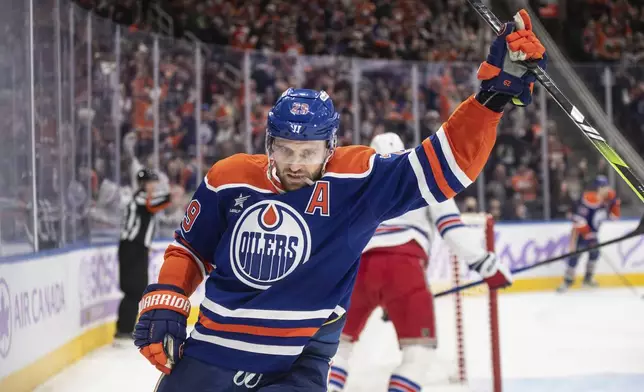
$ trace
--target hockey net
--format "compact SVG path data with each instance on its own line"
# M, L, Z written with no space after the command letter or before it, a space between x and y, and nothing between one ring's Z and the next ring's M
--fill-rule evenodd
M496 290L488 290L485 284L470 289L434 300L436 313L437 337L436 363L428 364L432 386L443 386L434 390L441 391L469 391L502 392L501 373L498 300ZM479 275L469 270L466 263L458 258L438 235L434 235L427 273L431 289L434 294L447 289L481 279ZM494 221L489 214L461 214L464 225L470 227L476 242L490 251L494 251Z

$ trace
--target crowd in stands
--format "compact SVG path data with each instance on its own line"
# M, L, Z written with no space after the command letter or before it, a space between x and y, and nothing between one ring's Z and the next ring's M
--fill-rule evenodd
M422 1L342 0L295 2L280 0L249 1L187 0L159 2L173 18L178 36L188 31L209 43L202 45L202 63L197 71L194 45L185 40L158 35L158 75L154 71L154 27L144 15L153 2L128 0L111 1L78 0L75 13L73 42L62 41L63 60L70 60L69 49L74 48L74 76L64 71L63 88L75 87L73 99L65 93L62 126L70 131L59 138L76 139L76 146L86 146L86 135L92 133L91 151L85 148L56 152L71 157L69 169L62 177L57 200L76 200L75 213L91 217L92 229L118 227L120 203L134 187L133 175L140 166L158 167L173 196L173 206L159 216L167 237L182 217L185 205L208 168L215 162L237 152L263 152L266 113L275 100L289 85L327 90L341 115L340 144L369 143L374 135L391 130L400 134L407 146L432 134L462 100L477 90L475 74L490 36L463 0ZM541 219L549 206L552 218L568 218L573 204L594 175L607 172L602 162L589 162L561 144L555 121L542 125L537 102L526 109L510 109L499 127L499 138L481 182L486 204L480 199L479 185L473 185L457 199L463 211L489 210L498 220ZM42 35L52 41L42 47L41 65L54 63L52 0L39 0ZM51 89L41 95L55 97L55 72L44 72L48 78L39 81ZM98 17L92 18L92 40L87 41L87 10L93 10ZM115 22L121 24L119 60L116 64ZM61 35L68 38L71 24L66 15L61 22ZM545 164L540 149L545 137L549 153ZM55 127L55 105L50 105L49 127ZM414 118L414 89L418 98L418 119ZM550 188L550 204L542 197L545 186ZM418 86L412 84L412 66L417 70ZM42 114L37 132L41 132L47 120ZM548 169L549 183L542 177L544 163ZM155 115L158 122L158 141L154 139ZM92 63L88 72L88 46ZM71 106L78 107L72 119ZM87 226L79 222L73 230ZM634 98L634 88L626 94Z
M596 82L603 79L604 66L609 66L613 75L612 84L613 116L618 126L638 151L644 154L644 83L644 16L644 2L637 0L567 0L565 12L561 16L566 19L560 21L560 25L565 27L569 33L564 36L563 42L567 44L566 48L574 60L595 62L591 64L579 66L579 71L586 74L585 80L594 87L600 102L604 102L604 84Z
M195 66L189 55L176 53L177 44L161 44L161 106L168 126L160 129L162 144L161 166L179 193L188 198L203 173L197 173L196 168L207 169L213 162L239 151L263 152L266 113L279 94L289 86L298 85L329 91L341 115L340 145L356 142L367 144L374 135L387 131L398 132L409 147L414 140L414 122L412 102L411 63L398 61L377 61L382 58L394 59L461 60L465 62L418 64L419 129L421 138L427 137L438 128L456 106L476 89L475 74L478 64L466 60L480 60L481 55L459 49L457 57L435 51L418 57L394 50L386 53L396 40L396 31L391 32L392 40L377 48L377 43L368 40L359 45L348 44L343 35L362 29L377 32L393 18L407 24L406 7L395 7L388 1L337 2L336 7L323 7L317 2L302 4L277 1L255 2L205 2L181 1L168 5L172 15L199 37L199 25L211 40L228 46L210 46L203 68L201 127L196 129L194 98L188 86L194 86ZM550 153L548 158L551 217L567 218L573 205L594 173L589 173L587 160L575 156L558 141L556 123L550 121L546 130L541 129L538 103L523 111L514 109L501 124L499 141L485 173L484 190L487 205L478 205L478 187L473 186L458 199L464 210L490 210L498 220L541 219L544 215L541 138L546 137ZM439 32L466 25L479 28L461 1L438 2L432 8L418 1L417 15L426 15L438 23L429 23L421 16L422 25L437 29L425 43L431 47ZM120 78L126 85L140 79L136 74L149 74L152 67L150 47L142 47L137 34L123 37L131 43L127 58L139 58L139 72L132 67ZM137 134L135 155L139 160L152 152L151 143L141 136L142 128L150 136L150 125L132 123L130 131ZM252 49L249 86L250 95L246 101L243 71L243 50ZM359 60L360 78L357 97L353 97L355 76L352 67L356 66L346 55L376 58ZM133 112L143 103L142 113L152 104L149 92L133 95ZM198 166L194 151L197 137L201 138L203 161ZM246 135L243 107L250 104L250 137ZM305 25L316 26L309 31L299 28L301 20L290 15L309 15ZM328 31L329 37L309 36L310 31ZM438 28L446 17L455 22L445 24L449 29ZM353 51L356 47L370 48L362 52ZM274 46L291 42L293 46ZM343 10L328 14L330 9ZM425 31L417 28L404 31ZM176 89L177 77L181 89ZM139 146L147 143L147 150Z
M299 85L329 91L342 115L339 143L368 142L373 135L392 130L400 134L408 146L414 139L414 122L412 110L411 64L402 62L360 61L361 76L357 100L352 96L354 79L349 56L396 60L457 61L480 60L485 45L480 41L485 35L477 17L462 0L429 2L357 1L308 2L304 3L280 1L168 1L164 6L180 30L190 31L203 40L226 46L214 46L205 67L202 118L213 119L201 127L210 145L201 166L206 169L214 161L245 148L244 103L251 104L251 136L249 141L252 152L262 152L266 111L281 92L290 85ZM472 187L459 199L464 208L493 210L498 219L540 219L544 213L542 166L540 148L542 137L547 137L550 154L548 161L551 196L550 207L552 218L568 218L573 203L594 173L588 173L588 162L576 156L558 141L556 123L550 122L546 130L541 129L537 105L532 105L523 115L519 110L504 121L500 130L501 137L486 171L484 189L488 205L478 206L477 187ZM461 101L475 90L474 73L478 64L466 62L436 65L419 65L419 127L422 138L429 136ZM251 61L250 100L244 101L243 59L240 50L253 50ZM194 144L193 127L182 125L190 136L183 146L174 146L174 156L187 154L186 148ZM168 172L185 163L185 159L174 158ZM192 107L181 124L194 122ZM194 68L187 63L185 73L194 73ZM324 55L324 57L294 57L294 55ZM355 130L354 116L360 121Z
M479 59L482 46L479 31L481 23L477 16L463 0L420 1L364 0L314 0L303 2L280 0L257 1L249 0L222 1L218 0L162 0L163 7L173 18L178 29L192 32L203 41L243 49L301 54L324 55L336 55L358 57L430 61Z

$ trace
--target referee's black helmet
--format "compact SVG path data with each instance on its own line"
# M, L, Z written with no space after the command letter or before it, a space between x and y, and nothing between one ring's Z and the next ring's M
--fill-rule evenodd
M139 185L142 185L150 181L156 181L159 179L157 174L152 170L148 168L144 168L140 170L139 170L137 174L137 180Z

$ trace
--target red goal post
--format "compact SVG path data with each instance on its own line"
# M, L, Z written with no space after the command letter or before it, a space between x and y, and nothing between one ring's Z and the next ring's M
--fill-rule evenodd
M495 392L502 392L498 295L496 290L488 290L485 284L477 287L454 294L449 298L435 300L438 347L443 356L448 358L447 371L448 383L461 386L463 391L476 390ZM459 259L436 234L433 239L428 271L428 280L433 293L448 288L461 285L480 278L475 272L469 271L465 262ZM476 241L489 251L494 251L494 221L491 215L483 213L462 213L461 217L464 225L475 229ZM475 365L477 383L475 390L472 385L469 368ZM468 346L468 342L476 344ZM482 386L481 382L489 385Z

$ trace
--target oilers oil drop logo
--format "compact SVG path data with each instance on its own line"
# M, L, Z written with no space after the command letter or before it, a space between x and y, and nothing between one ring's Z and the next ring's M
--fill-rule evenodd
M230 249L230 257L232 270L237 278L248 286L264 290L269 288L274 283L284 278L309 259L311 250L311 238L309 228L300 214L287 204L272 199L254 204L242 213L234 228Z

